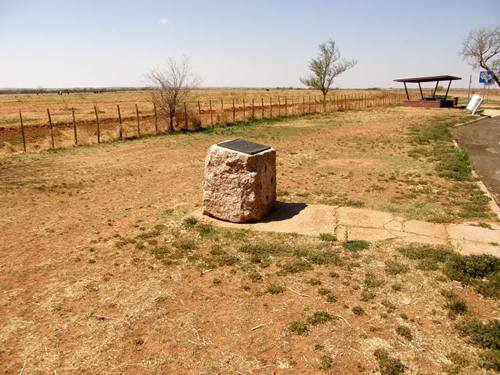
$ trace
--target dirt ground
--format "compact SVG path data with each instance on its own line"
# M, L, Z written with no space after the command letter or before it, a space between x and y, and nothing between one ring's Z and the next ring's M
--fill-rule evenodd
M0 159L0 368L5 374L86 373L188 373L199 374L240 373L330 373L334 374L377 373L382 365L374 350L383 349L407 366L406 374L486 373L477 367L479 350L458 335L454 324L463 317L450 316L442 290L453 291L466 301L469 313L485 320L499 316L498 300L481 296L472 289L443 278L439 267L425 271L401 254L391 242L374 243L362 251L351 251L336 241L292 235L260 234L217 229L183 221L183 216L200 206L204 156L210 144L238 136L276 147L278 156L278 192L281 201L362 206L399 212L408 217L429 219L446 215L452 221L474 220L454 215L462 210L459 199L445 200L457 194L454 184L437 175L430 162L408 156L413 147L408 127L443 119L461 120L463 113L453 110L422 110L406 108L386 108L367 111L350 111L284 121L217 129L211 132L179 134ZM387 272L387 259L409 266L404 273ZM493 221L490 216L475 220Z

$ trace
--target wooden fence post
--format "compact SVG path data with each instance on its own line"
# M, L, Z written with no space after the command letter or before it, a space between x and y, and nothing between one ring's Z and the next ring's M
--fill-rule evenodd
M281 115L281 103L279 95L278 97L278 117L282 116Z
M75 111L73 107L72 110L72 119L74 134L74 141L75 145L78 145L77 130L77 128L75 118Z
M223 99L221 99L221 124L224 119L224 108Z
M209 103L209 109L210 113L211 125L212 126L214 125L213 120L212 104L212 100L210 98Z
M19 111L20 123L21 127L22 139L23 145L23 149L26 154L26 146L25 135L23 122L22 113L20 109Z
M305 99L303 95L302 106L302 114L304 114L305 110Z
M117 109L119 120L119 139L122 140L122 135L123 131L122 124L122 120L120 108L119 104L117 104Z
M137 123L137 132L139 138L141 136L140 129L140 122L138 106L139 105L135 104L136 115Z
M272 103L272 97L269 98L270 104L270 118L274 117L273 116Z
M261 111L262 113L261 118L264 119L264 101L262 97L261 98Z
M56 148L55 147L54 137L53 130L53 126L50 111L48 107L47 110L48 117L49 123L49 125L51 140L52 149Z
M252 116L252 120L255 120L255 103L254 103L255 101L253 97L252 100L251 110Z
M312 97L308 96L308 113L312 112L311 111L311 98Z
M153 103L154 107L154 113L155 129L155 134L158 134L158 123L157 110L156 105L157 104Z
M184 107L185 124L185 127L186 131L189 130L188 127L188 118L187 105L185 101L183 105Z
M232 102L232 120L234 124L235 121L235 100L233 97Z
M99 120L98 113L96 105L94 105L95 117L96 117L97 135L97 142L99 145L100 141L100 125Z

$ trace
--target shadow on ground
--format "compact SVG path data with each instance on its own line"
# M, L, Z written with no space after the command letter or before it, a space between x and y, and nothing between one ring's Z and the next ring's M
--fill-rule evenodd
M259 222L263 223L267 223L287 220L292 218L297 215L308 206L304 203L294 203L276 202L273 209L264 219Z

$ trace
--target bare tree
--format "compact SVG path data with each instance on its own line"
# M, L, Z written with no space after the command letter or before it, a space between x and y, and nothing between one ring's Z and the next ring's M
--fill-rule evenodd
M174 131L174 119L179 106L186 101L189 96L191 90L199 85L199 79L192 74L189 64L188 59L184 58L182 62L178 63L173 60L168 60L166 64L163 68L158 68L151 71L148 75L148 77L154 87L152 94L152 100L160 114L168 118L169 126L167 130Z
M312 73L307 77L299 79L304 85L310 88L320 90L323 95L325 106L326 100L326 96L330 89L336 77L355 66L357 62L355 59L347 60L342 58L334 40L331 39L319 45L319 56L310 60L309 67Z
M480 67L490 71L493 73L493 77L497 85L500 86L499 76L500 62L500 25L498 25L494 28L482 28L471 30L464 42L460 53L466 61L467 61L474 67Z

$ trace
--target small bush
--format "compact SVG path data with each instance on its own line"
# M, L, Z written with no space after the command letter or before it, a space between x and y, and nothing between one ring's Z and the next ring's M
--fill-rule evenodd
M456 255L447 262L445 269L445 273L450 279L458 281L465 285L470 285L480 293L488 297L498 297L500 289L500 259L491 255L474 255L464 256Z
M379 365L379 370L382 375L396 375L403 374L407 368L399 359L390 356L388 352L384 349L377 349L374 353Z
M394 275L406 273L409 271L409 267L406 265L402 263L398 262L394 260L387 260L385 263L385 272L391 275Z
M370 243L368 241L360 240L353 240L345 242L344 243L343 245L345 249L352 251L358 251L363 250L369 248Z
M373 299L377 295L369 291L366 290L362 291L360 300L364 302L366 302Z
M314 325L316 325L324 323L332 320L333 318L331 314L325 311L316 311L318 312L314 312L312 316L311 316L307 319L307 323Z
M333 361L330 355L325 355L327 354L323 355L322 355L319 361L319 368L323 370L326 370L331 368L333 364Z
M320 285L323 283L318 279L312 278L306 281L306 282L311 285L313 286Z
M480 355L479 366L487 370L492 370L498 372L500 372L500 350L487 350L479 354Z
M184 250L191 250L195 249L196 245L195 241L192 239L181 239L173 243L176 248Z
M352 311L354 314L359 316L360 315L364 314L364 309L360 306L354 306L352 309Z
M396 333L401 336L405 338L406 340L411 341L413 340L413 336L410 328L406 326L402 325L399 325L396 329Z
M280 294L284 292L285 290L286 289L282 286L277 284L272 284L267 287L266 291L271 294Z
M468 307L465 301L458 296L458 295L451 291L442 291L441 293L446 299L447 297L448 302L446 306L450 311L450 312L458 315L462 315L468 312Z
M308 324L302 321L294 321L290 323L288 327L289 331L298 335L306 335L309 331L309 329Z
M471 319L457 325L460 335L468 338L471 343L481 348L496 350L500 350L500 321L496 320L491 320L483 322L477 319Z
M377 288L382 286L385 282L384 280L376 276L374 273L369 272L365 274L365 279L364 283L365 287L370 288Z

